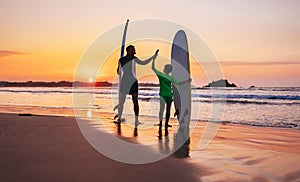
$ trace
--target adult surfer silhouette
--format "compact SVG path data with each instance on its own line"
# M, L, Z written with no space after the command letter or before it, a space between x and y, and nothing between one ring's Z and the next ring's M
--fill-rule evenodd
M127 52L126 56L120 58L119 61L117 72L121 77L120 82L119 97L118 112L117 116L118 118L117 123L120 124L122 116L124 104L125 103L126 95L128 94L132 96L132 99L135 117L135 125L141 124L140 123L138 118L139 114L138 92L138 81L136 77L136 64L143 65L150 63L153 59L157 58L158 50L156 51L154 55L149 58L145 60L141 60L135 56L136 52L134 45L130 45L126 47L126 52Z

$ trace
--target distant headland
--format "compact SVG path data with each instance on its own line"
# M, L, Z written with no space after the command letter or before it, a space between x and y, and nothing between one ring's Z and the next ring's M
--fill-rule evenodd
M112 84L108 82L95 82L91 83L85 82L75 82L65 81L53 82L55 81L49 82L43 82L39 81L33 82L35 81L19 82L14 82L0 81L0 87L72 87L73 85L78 86L88 87L95 86L100 86L104 87L108 86L112 86Z
M117 86L117 83L111 83L107 81L97 82L89 82L73 81L75 82L67 81L63 81L53 82L55 81L50 82L36 81L16 82L0 81L0 87L74 87L72 86L79 87L108 87ZM235 87L237 86L233 83L229 83L227 79L220 79L222 80L214 81L203 87ZM160 85L156 83L139 83L139 86L146 87L157 87Z
M16 82L0 81L0 87L74 87L72 86L81 87L108 87L117 86L117 84L108 82L107 81L99 82L84 82L76 81L72 82L68 81L64 81L54 82L55 81L50 82L32 81L20 82ZM153 83L139 83L140 86L151 87L155 87L160 85Z

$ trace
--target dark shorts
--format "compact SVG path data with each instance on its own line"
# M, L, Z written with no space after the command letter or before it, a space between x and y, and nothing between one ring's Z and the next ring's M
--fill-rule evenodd
M129 81L127 80L125 81L121 81L121 85L120 90L121 93L133 95L133 94L137 94L138 92L138 81L136 80Z
M173 100L172 97L166 96L160 96L160 99L166 103L168 104L172 103Z

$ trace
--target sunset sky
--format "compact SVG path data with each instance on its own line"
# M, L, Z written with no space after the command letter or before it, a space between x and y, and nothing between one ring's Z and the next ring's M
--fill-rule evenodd
M72 81L74 73L81 56L90 44L103 33L118 25L125 23L126 19L134 20L149 19L162 19L178 23L190 29L205 41L220 62L225 78L241 86L247 87L251 85L260 86L300 86L300 0L254 0L250 1L232 0L213 0L209 1L193 0L178 1L172 0L154 0L150 1L138 0L125 1L115 0L100 1L96 0L67 0L63 1L55 0L7 0L0 2L0 19L1 23L0 34L0 80L9 81L56 81L65 80ZM203 78L197 75L202 70L196 67L192 69L193 82L199 86L207 84ZM105 65L110 69L115 70L115 62ZM115 77L115 72L111 72L111 78L106 77L107 81ZM137 57L142 56L137 47Z

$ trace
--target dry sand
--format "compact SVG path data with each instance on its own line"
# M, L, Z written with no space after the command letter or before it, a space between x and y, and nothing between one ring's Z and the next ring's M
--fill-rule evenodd
M19 116L15 114L0 114L0 181L300 181L300 131L295 129L269 128L227 124L222 124L215 139L203 150L199 150L199 142L206 123L202 122L194 129L191 137L190 158L176 158L172 156L156 162L138 165L121 163L108 158L97 151L86 141L79 128L74 117L36 116ZM110 120L111 116L102 114L101 118L109 134L117 136L123 140L129 142L143 144L156 143L157 150L168 147L172 148L175 126L169 130L169 137L158 141L156 127L148 128L141 126L138 131L138 136L134 136L133 128L123 123L122 128L122 134L118 135L116 127ZM154 119L152 118L142 118L145 123ZM172 120L173 124L177 121Z

